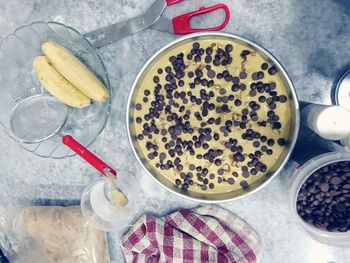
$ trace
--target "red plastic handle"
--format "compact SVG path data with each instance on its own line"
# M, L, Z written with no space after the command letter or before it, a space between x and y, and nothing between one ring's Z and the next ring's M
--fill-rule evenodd
M99 158L78 142L71 136L70 135L66 135L62 137L62 142L89 163L105 176L105 172L108 171L112 173L113 175L117 175L117 172L112 168L105 163Z
M230 19L230 12L228 6L224 4L219 4L209 7L201 7L199 10L185 14L175 17L172 19L173 29L174 33L180 35L204 31L217 31L222 29L226 26ZM224 22L220 25L215 27L209 28L192 28L190 25L190 21L194 16L198 16L206 14L220 9L223 9L225 12L225 18Z
M183 0L166 0L166 2L168 6L176 4L185 1Z

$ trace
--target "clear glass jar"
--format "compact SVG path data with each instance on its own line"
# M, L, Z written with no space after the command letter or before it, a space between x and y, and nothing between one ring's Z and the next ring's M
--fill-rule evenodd
M322 230L304 221L299 215L297 211L297 207L296 203L298 194L302 186L309 176L311 175L320 168L329 164L341 161L350 161L350 152L332 152L324 154L314 157L301 166L296 169L292 176L289 177L286 181L286 185L288 192L288 200L290 209L292 214L293 220L299 226L302 231L315 240L329 245L340 246L350 246L350 231L344 232L345 233L337 232L331 232Z
M111 181L111 180L106 177L101 177L91 182L83 191L81 199L81 208L84 216L89 224L94 227L107 232L113 232L128 226L132 218L134 208L133 195L132 197L133 188L129 180L122 176L118 173L117 185L119 191L123 193L128 200L128 202L124 207L118 206L113 202L112 193L114 186Z

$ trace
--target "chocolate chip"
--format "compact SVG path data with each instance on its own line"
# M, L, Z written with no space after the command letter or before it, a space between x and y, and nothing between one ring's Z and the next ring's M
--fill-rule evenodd
M161 160L165 160L166 158L166 154L164 153L160 153L159 158Z
M202 103L202 99L198 98L195 100L195 102L198 106L199 105Z
M210 110L214 110L215 108L215 104L214 103L210 103L208 106L209 111Z
M280 129L281 127L281 123L280 122L276 122L274 123L273 124L273 129Z
M210 56L206 56L205 58L205 62L209 64L212 60L212 57Z
M257 92L256 90L251 90L249 93L250 96L252 97L256 96Z
M254 147L258 148L260 146L260 142L258 141L254 141L253 144Z
M345 205L341 204L342 203L337 203L336 205L335 203L335 208L338 212L342 213L346 211L346 209Z
M254 72L254 74L253 72L251 76L253 80L259 80L259 78L257 72Z
M182 189L186 191L189 187L190 186L186 183L185 182L182 186Z
M222 111L224 112L228 112L229 110L228 106L229 105L225 104L221 106Z
M154 84L155 83L159 83L159 77L158 76L154 76L153 79Z
M275 75L277 72L276 68L273 66L268 69L268 73L271 75Z
M232 82L235 84L239 84L240 80L239 77L234 76L233 78L232 76Z
M253 121L257 121L258 120L258 116L255 114L253 115L251 115L251 120Z
M262 103L266 101L266 97L264 96L259 96L258 100L260 100L258 101Z
M285 103L287 101L287 97L285 95L281 95L280 97L279 95L279 100L281 103Z
M207 74L209 78L215 78L216 74L215 71L211 70L208 70Z
M220 95L225 95L226 93L226 89L225 88L221 88L219 91ZM222 97L217 97L220 98Z
M239 90L240 88L238 84L233 84L231 88L232 91L235 92Z
M236 106L240 106L242 103L242 101L238 99L237 98L234 102L235 107Z
M247 77L247 73L244 71L243 71L239 73L239 78L242 79L246 79Z
M219 136L216 132L213 136L213 137L215 141L219 140Z
M261 68L263 70L269 69L268 68L268 63L262 63Z
M266 152L268 150L267 146L263 145L261 148L261 150L262 152Z
M339 185L341 181L342 180L338 177L332 177L330 181L333 185Z
M277 86L275 82L272 82L268 85L270 85L270 90L274 90L276 87Z
M200 62L201 60L201 56L200 55L196 55L194 58L195 63L196 62Z
M193 49L199 49L200 48L200 44L198 42L194 42L193 45Z
M233 185L235 182L234 178L231 177L227 179L228 184Z
M242 175L244 178L249 178L250 177L250 173L248 171L244 171L243 170Z
M246 56L250 54L251 52L248 50L243 50L241 53L241 55Z
M189 78L193 78L194 77L194 73L191 71L189 72L187 73L189 74L187 74Z
M241 153L237 153L233 155L234 160L238 162L242 162L246 159L245 158Z
M168 73L170 73L172 70L170 66L166 66L165 68L165 72Z
M203 86L207 86L208 84L208 80L206 79L202 79L201 82L202 87Z
M267 141L267 145L272 146L273 146L275 142L274 141L273 139L268 139Z
M269 108L272 110L276 109L276 103L271 103L270 105L269 103Z
M285 146L287 142L286 139L282 138L279 138L278 140L278 144L281 146Z
M181 180L179 179L177 179L176 178L175 183L177 186L181 185Z
M249 188L249 184L245 181L241 181L240 184L240 185L244 190Z
M220 166L222 163L220 159L216 159L215 161L215 165L218 166Z
M142 109L142 105L138 103L135 105L135 109L139 111L140 110Z
M234 78L230 75L229 75L224 78L226 82L231 82L233 79Z
M329 188L330 188L328 184L324 183L323 182L320 186L321 191L324 192L328 192Z
M249 111L247 108L243 108L245 109L242 109L241 113L243 114L241 115L248 115Z
M213 53L213 49L210 47L208 47L208 49L207 47L205 51L207 55L211 55Z
M220 60L216 59L214 59L213 64L216 66L220 66Z
M225 51L227 52L231 52L233 50L233 46L231 44L227 44L225 47Z
M212 181L215 177L215 176L212 172L209 176L209 177Z
M140 117L138 117L137 116L136 121L138 124L142 123L142 118Z
M241 129L245 129L246 127L246 123L242 122L240 122L239 126Z
M257 75L258 79L263 79L264 77L264 73L262 71L258 71L260 72L257 72Z
M231 120L228 120L225 122L225 126L228 127L232 127L233 123Z
M148 156L149 159L151 160L155 158L155 157L154 153L149 153Z

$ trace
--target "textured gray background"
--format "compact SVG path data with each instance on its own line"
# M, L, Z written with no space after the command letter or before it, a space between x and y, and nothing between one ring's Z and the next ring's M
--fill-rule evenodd
M336 79L350 64L350 1L344 0L287 0L283 1L263 0L249 1L239 0L235 1L221 0L231 7L232 18L225 31L236 33L256 41L271 51L281 62L289 73L299 95L304 100L330 104L330 91ZM191 207L199 204L185 201L166 192L147 177L132 155L126 136L124 121L124 113L128 92L138 71L152 54L175 37L169 34L148 30L99 50L106 65L114 92L111 116L104 131L91 148L107 161L128 175L134 174L139 178L134 182L143 187L137 196L138 202L136 214L140 215L147 211L162 215L179 207ZM43 159L23 150L14 142L9 139L3 130L0 130L0 160L1 164L0 177L0 206L40 204L70 204L79 199L82 189L90 180L99 176L96 172L77 157L61 160ZM286 199L286 193L279 179L275 179L271 184L253 196L222 205L246 220L260 234L263 244L262 263L326 263L330 262L343 263L350 262L350 249L343 249L322 245L306 237L291 220ZM153 0L95 0L91 1L47 0L38 1L22 0L0 0L0 40L20 25L39 20L47 21L52 20L68 24L83 33L108 24L123 21L143 12ZM219 1L201 0L188 0L183 3L167 9L165 15L169 17L206 5L217 3ZM111 237L111 252L112 262L123 262L118 245L119 232ZM218 15L212 15L210 21L218 21Z

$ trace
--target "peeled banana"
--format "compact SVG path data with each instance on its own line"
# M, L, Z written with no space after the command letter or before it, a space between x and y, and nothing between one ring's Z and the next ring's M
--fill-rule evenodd
M99 102L105 102L109 96L108 92L106 88L103 84L85 65L66 48L54 42L50 41L46 41L41 45L42 51L47 58L54 66L61 75L88 97Z
M61 75L53 66L47 59L45 56L38 56L34 58L33 65L35 71L38 79L40 82L49 93L64 103L68 105L73 107L82 108L91 105L91 99L85 95L81 92Z

